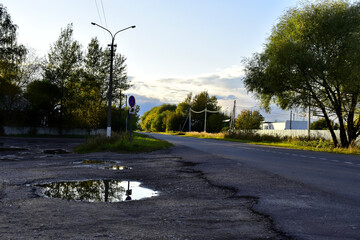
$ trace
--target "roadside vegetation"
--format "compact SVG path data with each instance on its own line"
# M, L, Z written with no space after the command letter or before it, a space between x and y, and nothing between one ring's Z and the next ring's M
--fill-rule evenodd
M172 146L172 144L161 140L155 139L146 135L138 133L133 133L131 144L130 141L130 133L113 133L111 137L101 136L97 136L88 138L85 144L78 146L73 150L78 153L103 152L109 151L113 152L126 153L134 153L149 152L168 148Z
M294 149L315 151L347 154L360 155L360 147L355 144L351 144L348 148L335 147L331 140L319 139L309 139L306 137L284 137L269 135L261 135L256 133L252 131L239 131L235 132L212 133L198 132L169 132L166 134L177 135L187 137L194 137L199 138L214 139L247 143L288 148Z
M29 48L17 42L18 29L4 5L0 3L0 135L2 126L17 127L45 127L56 128L60 130L77 128L84 129L95 129L106 128L107 124L108 94L108 79L110 60L109 50L102 47L97 37L92 38L85 49L81 45L74 37L74 28L71 23L61 29L59 37L51 46L45 56L39 56ZM125 129L126 123L125 91L131 87L131 82L127 75L126 57L122 54L117 52L113 57L113 78L112 95L113 99L112 114L113 130ZM132 118L134 127L137 127L139 106L136 106L135 113Z
M261 103L263 108L270 110L271 104L275 103L285 111L295 107L304 109L311 108L316 115L324 118L332 137L334 147L350 147L360 135L360 82L359 75L360 57L359 36L360 22L360 3L346 0L329 1L325 0L318 1L305 1L295 8L291 8L279 18L279 22L274 26L271 34L266 41L263 52L253 54L251 58L245 60L245 77L243 81L246 89L255 95ZM340 133L338 138L334 132L337 127ZM332 124L332 119L336 119L337 125Z
M221 106L219 106L216 96L210 96L206 90L194 96L190 92L185 99L177 105L173 104L163 104L163 105L154 107L142 115L140 124L143 131L154 132L185 131L189 129L189 122L190 110L191 112L191 129L194 131L204 131L205 125L204 117L206 117L206 131L214 133L219 132L229 125L223 122L225 120L231 118L221 111ZM204 109L208 110L206 115L205 114Z

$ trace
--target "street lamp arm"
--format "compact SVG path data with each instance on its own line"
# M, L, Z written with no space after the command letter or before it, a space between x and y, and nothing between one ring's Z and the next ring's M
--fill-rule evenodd
M136 27L135 25L122 29L118 31L113 35L111 31L104 27L94 22L91 22L91 24L99 27L105 30L110 33L110 34L112 38L113 39L114 39L116 35L120 32L124 31L131 28L135 28Z
M137 26L133 25L135 26L132 26L122 29L118 31L114 34L113 38L115 38L115 37L118 33L126 30L131 28L135 28Z
M96 23L92 22L91 23L91 24L99 27L105 30L110 33L110 34L113 40L114 37L110 30L109 30L106 28Z

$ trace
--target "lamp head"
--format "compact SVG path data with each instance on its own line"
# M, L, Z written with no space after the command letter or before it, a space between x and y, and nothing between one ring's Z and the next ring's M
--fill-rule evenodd
M96 25L96 23L92 22L91 23L92 25Z
M131 28L135 28L137 26L134 25L132 26L131 27Z

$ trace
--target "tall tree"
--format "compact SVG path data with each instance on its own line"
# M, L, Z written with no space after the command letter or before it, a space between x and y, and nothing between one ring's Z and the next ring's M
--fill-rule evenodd
M19 76L20 80L17 85L18 86L22 88L24 90L31 82L36 81L42 79L42 64L45 60L43 58L39 57L34 49L28 48L22 64L19 67Z
M51 126L54 121L55 114L55 107L58 103L60 96L60 92L58 87L48 81L43 81L35 80L27 85L26 92L25 90L24 96L30 103L30 105L27 114L27 123L34 127L43 126Z
M71 118L71 109L76 103L75 99L77 91L80 89L79 82L79 72L81 65L82 54L80 45L77 41L73 40L73 27L70 23L66 28L61 30L61 33L57 41L52 45L44 67L44 79L45 79L54 84L60 89L60 101L59 105L60 117L60 130L62 129L64 113L69 118Z
M114 58L113 75L113 94L114 102L118 104L121 106L125 103L124 98L125 97L124 92L130 88L132 86L127 76L127 66L125 62L127 58L120 54L116 54Z
M0 109L7 110L13 110L20 107L19 100L21 95L21 89L18 84L20 80L19 68L23 61L27 51L23 45L17 43L17 27L12 21L10 14L8 14L7 9L0 3Z
M98 128L105 113L106 100L106 96L104 93L106 90L106 81L108 74L106 70L107 68L104 61L104 51L100 46L97 38L93 38L90 42L87 49L84 60L84 64L80 82L80 92L78 97L81 99L78 106L78 117L81 118L82 126L88 128Z
M112 99L112 104L118 106L121 110L122 108L123 104L125 103L124 99L125 95L124 92L130 88L131 84L127 76L127 67L125 63L126 59L123 55L122 55L118 53L114 55L113 62L113 72ZM105 57L106 61L109 64L106 66L110 66L110 51L106 49L105 53ZM107 82L105 86L107 86L106 91L107 95L108 93L109 83ZM120 119L124 119L121 116L121 111L120 112Z
M205 109L205 108L210 111L218 111L222 108L218 105L216 96L210 96L207 91L204 91L200 93L196 95L195 95L191 102L191 108L195 111L201 111ZM191 117L192 123L192 130L197 131L204 131L205 117L205 113L197 114L192 113ZM207 119L210 115L208 112L206 115Z
M276 102L281 108L286 109L299 106L305 108L309 106L316 111L321 112L326 121L333 139L334 145L346 147L360 135L360 123L359 119L360 109L360 20L360 3L353 3L343 0L333 1L324 0L313 3L308 3L297 8L290 9L280 19L279 23L274 27L262 53L254 55L251 59L247 60L245 69L246 75L244 82L248 91L255 92L265 108L269 108L270 102ZM340 143L336 137L331 121L333 115L337 118L340 128Z
M242 110L241 112L236 119L235 124L235 128L243 130L248 131L256 129L259 129L260 127L261 122L265 119L264 118L258 111L245 110Z

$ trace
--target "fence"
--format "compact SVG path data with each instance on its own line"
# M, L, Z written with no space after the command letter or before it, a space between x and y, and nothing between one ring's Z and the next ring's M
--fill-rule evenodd
M255 132L261 135L270 135L282 137L288 136L291 137L307 137L308 135L308 131L306 130L258 130ZM330 131L326 130L311 130L310 133L311 138L321 138L329 140L333 140L331 136ZM340 130L334 130L336 135L338 139L340 135Z

